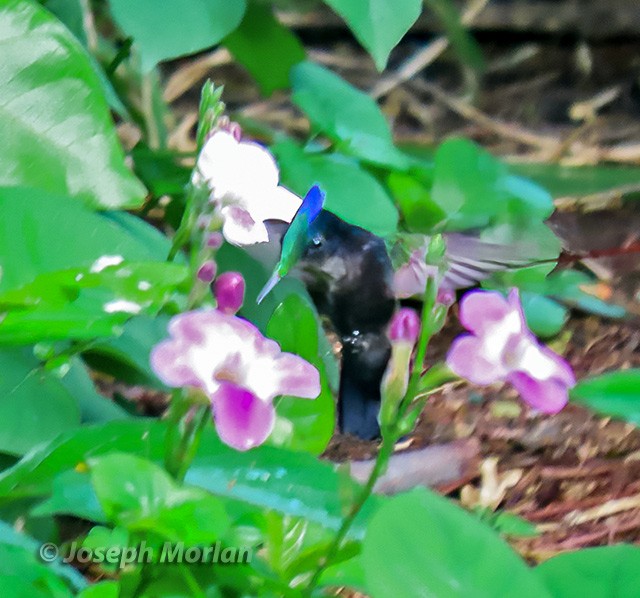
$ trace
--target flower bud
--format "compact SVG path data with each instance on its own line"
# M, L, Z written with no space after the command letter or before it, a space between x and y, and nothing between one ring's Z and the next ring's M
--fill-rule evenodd
M413 346L417 340L420 330L420 319L416 312L410 308L400 308L393 317L390 325L389 334L389 338L392 343L400 342L404 342Z
M223 235L219 232L212 232L207 236L206 243L207 247L213 249L219 249L222 245L224 240Z
M212 260L206 260L200 267L197 272L197 277L201 282L208 283L212 282L214 280L217 270L217 264Z
M214 284L214 294L217 301L218 309L223 312L229 314L235 314L241 307L244 301L245 283L241 274L237 272L227 272L220 275L216 280Z

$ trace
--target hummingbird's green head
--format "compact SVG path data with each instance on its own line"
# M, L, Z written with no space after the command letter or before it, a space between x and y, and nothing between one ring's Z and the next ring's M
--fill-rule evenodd
M258 295L257 303L261 302L283 276L285 276L300 258L312 235L311 231L313 222L321 212L324 204L325 194L318 185L314 185L307 193L292 220L283 238L280 260L276 266L272 275Z

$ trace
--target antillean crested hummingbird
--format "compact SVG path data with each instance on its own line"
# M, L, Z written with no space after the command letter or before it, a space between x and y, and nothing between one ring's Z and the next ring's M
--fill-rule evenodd
M280 259L271 277L257 298L259 303L283 276L292 273L302 280L320 313L329 319L342 344L342 358L338 406L338 422L341 432L372 440L380 435L378 415L380 404L380 384L390 356L391 348L386 329L397 305L393 285L394 269L384 240L371 232L345 221L324 208L324 194L318 186L312 186L283 236ZM507 267L501 257L506 249L458 234L445 235L447 244L446 259L449 269L441 282L441 288L455 289L471 286L495 270ZM473 259L455 256L473 255Z

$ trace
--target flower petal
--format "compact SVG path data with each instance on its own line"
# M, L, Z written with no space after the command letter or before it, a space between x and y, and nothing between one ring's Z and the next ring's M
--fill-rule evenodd
M223 235L227 241L237 246L250 245L269 241L269 237L267 229L262 221L256 221L247 210L239 206L227 206L220 210L224 219L223 230Z
M533 408L543 413L552 414L559 412L568 402L568 386L558 379L540 380L534 378L523 372L515 372L510 374L508 379L513 385L519 393L522 399Z
M248 390L229 382L222 382L215 393L210 396L211 400L216 428L222 441L238 450L244 451L261 444L267 439L273 428L275 420L275 412L271 402L262 400Z
M507 322L509 330L505 330L505 334L516 334L522 331L522 324L516 314L520 314L516 306L507 301L499 292L478 290L466 293L460 301L459 318L465 328L477 335L489 334L496 327L504 327Z
M454 340L448 353L446 360L448 367L457 375L479 385L487 385L503 379L508 372L503 366L501 361L494 361L486 357L486 348L481 340L471 335L463 335Z
M185 359L185 351L182 345L172 340L168 340L160 343L153 348L151 352L150 359L151 367L161 381L169 386L176 387L188 386L201 387L203 386L197 374Z
M312 399L317 397L321 391L319 372L314 366L299 356L288 353L283 353L275 359L273 355L266 355L263 351L263 355L257 355L248 366L246 385L264 400L271 400L277 396L286 395ZM277 347L279 345L270 341Z

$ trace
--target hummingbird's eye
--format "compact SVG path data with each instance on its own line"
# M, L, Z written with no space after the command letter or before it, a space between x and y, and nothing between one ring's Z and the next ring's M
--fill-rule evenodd
M312 240L313 246L316 247L316 248L321 246L322 244L323 239L321 235L315 235Z

